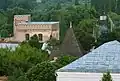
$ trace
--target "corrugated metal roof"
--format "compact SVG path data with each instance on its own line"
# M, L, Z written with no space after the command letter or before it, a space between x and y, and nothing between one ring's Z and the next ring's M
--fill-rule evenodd
M63 72L92 72L99 73L103 72L110 71L113 73L120 73L120 43L117 41L112 41L107 43L106 43L102 45L93 51L80 58L68 65L58 70L58 71Z

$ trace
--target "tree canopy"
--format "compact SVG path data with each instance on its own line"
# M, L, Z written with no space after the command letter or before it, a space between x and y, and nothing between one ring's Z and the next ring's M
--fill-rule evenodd
M116 40L120 41L120 22L119 24L120 16L120 0L83 0L33 0L1 0L0 5L0 37L4 37L3 38L7 37L14 36L13 31L13 19L14 15L19 14L17 15L27 14L31 14L32 16L32 20L37 21L59 21L60 23L60 41L58 41L53 39L49 41L49 45L54 46L56 49L63 40L67 30L69 27L70 22L72 22L72 26L79 45L81 45L85 51L85 52L89 52L91 48L96 47L97 47L102 44L109 41ZM58 57L58 59L55 63L51 63L49 57L48 59L48 54L47 54L41 50L41 46L38 39L36 35L35 35L28 41L23 43L13 51L7 48L5 49L0 49L0 75L7 75L9 79L9 80L14 81L14 80L23 81L23 80L28 81L37 80L41 79L43 81L55 81L55 77L54 74L55 70L63 66L64 66L78 58L71 56L66 56ZM106 17L110 17L106 20L107 24L106 28L108 29L108 32L104 34L100 32L101 25L100 22L99 17L105 12ZM112 27L112 32L111 30Z

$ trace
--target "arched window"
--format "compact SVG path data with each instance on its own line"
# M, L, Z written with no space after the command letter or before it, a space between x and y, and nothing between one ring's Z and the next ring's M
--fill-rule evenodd
M25 39L28 40L29 40L30 37L29 34L25 34Z
M42 34L38 34L38 38L40 42L41 41L43 40L43 35Z

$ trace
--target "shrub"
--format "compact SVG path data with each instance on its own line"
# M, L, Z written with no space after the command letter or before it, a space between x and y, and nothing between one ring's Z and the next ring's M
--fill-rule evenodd
M106 72L108 73L103 74L102 81L112 81L112 76L111 78L110 72Z
M56 62L62 66L60 67L62 67L76 60L78 57L76 57L68 55L62 55L59 57L58 58Z

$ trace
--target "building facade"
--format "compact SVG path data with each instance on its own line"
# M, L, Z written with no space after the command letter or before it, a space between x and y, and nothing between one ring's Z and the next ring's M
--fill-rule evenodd
M59 39L59 22L31 22L31 15L15 15L14 18L14 41L21 42L25 40L29 40L31 36L35 35L35 33L38 37L40 42L44 42L50 39L51 36L57 39L58 41Z

